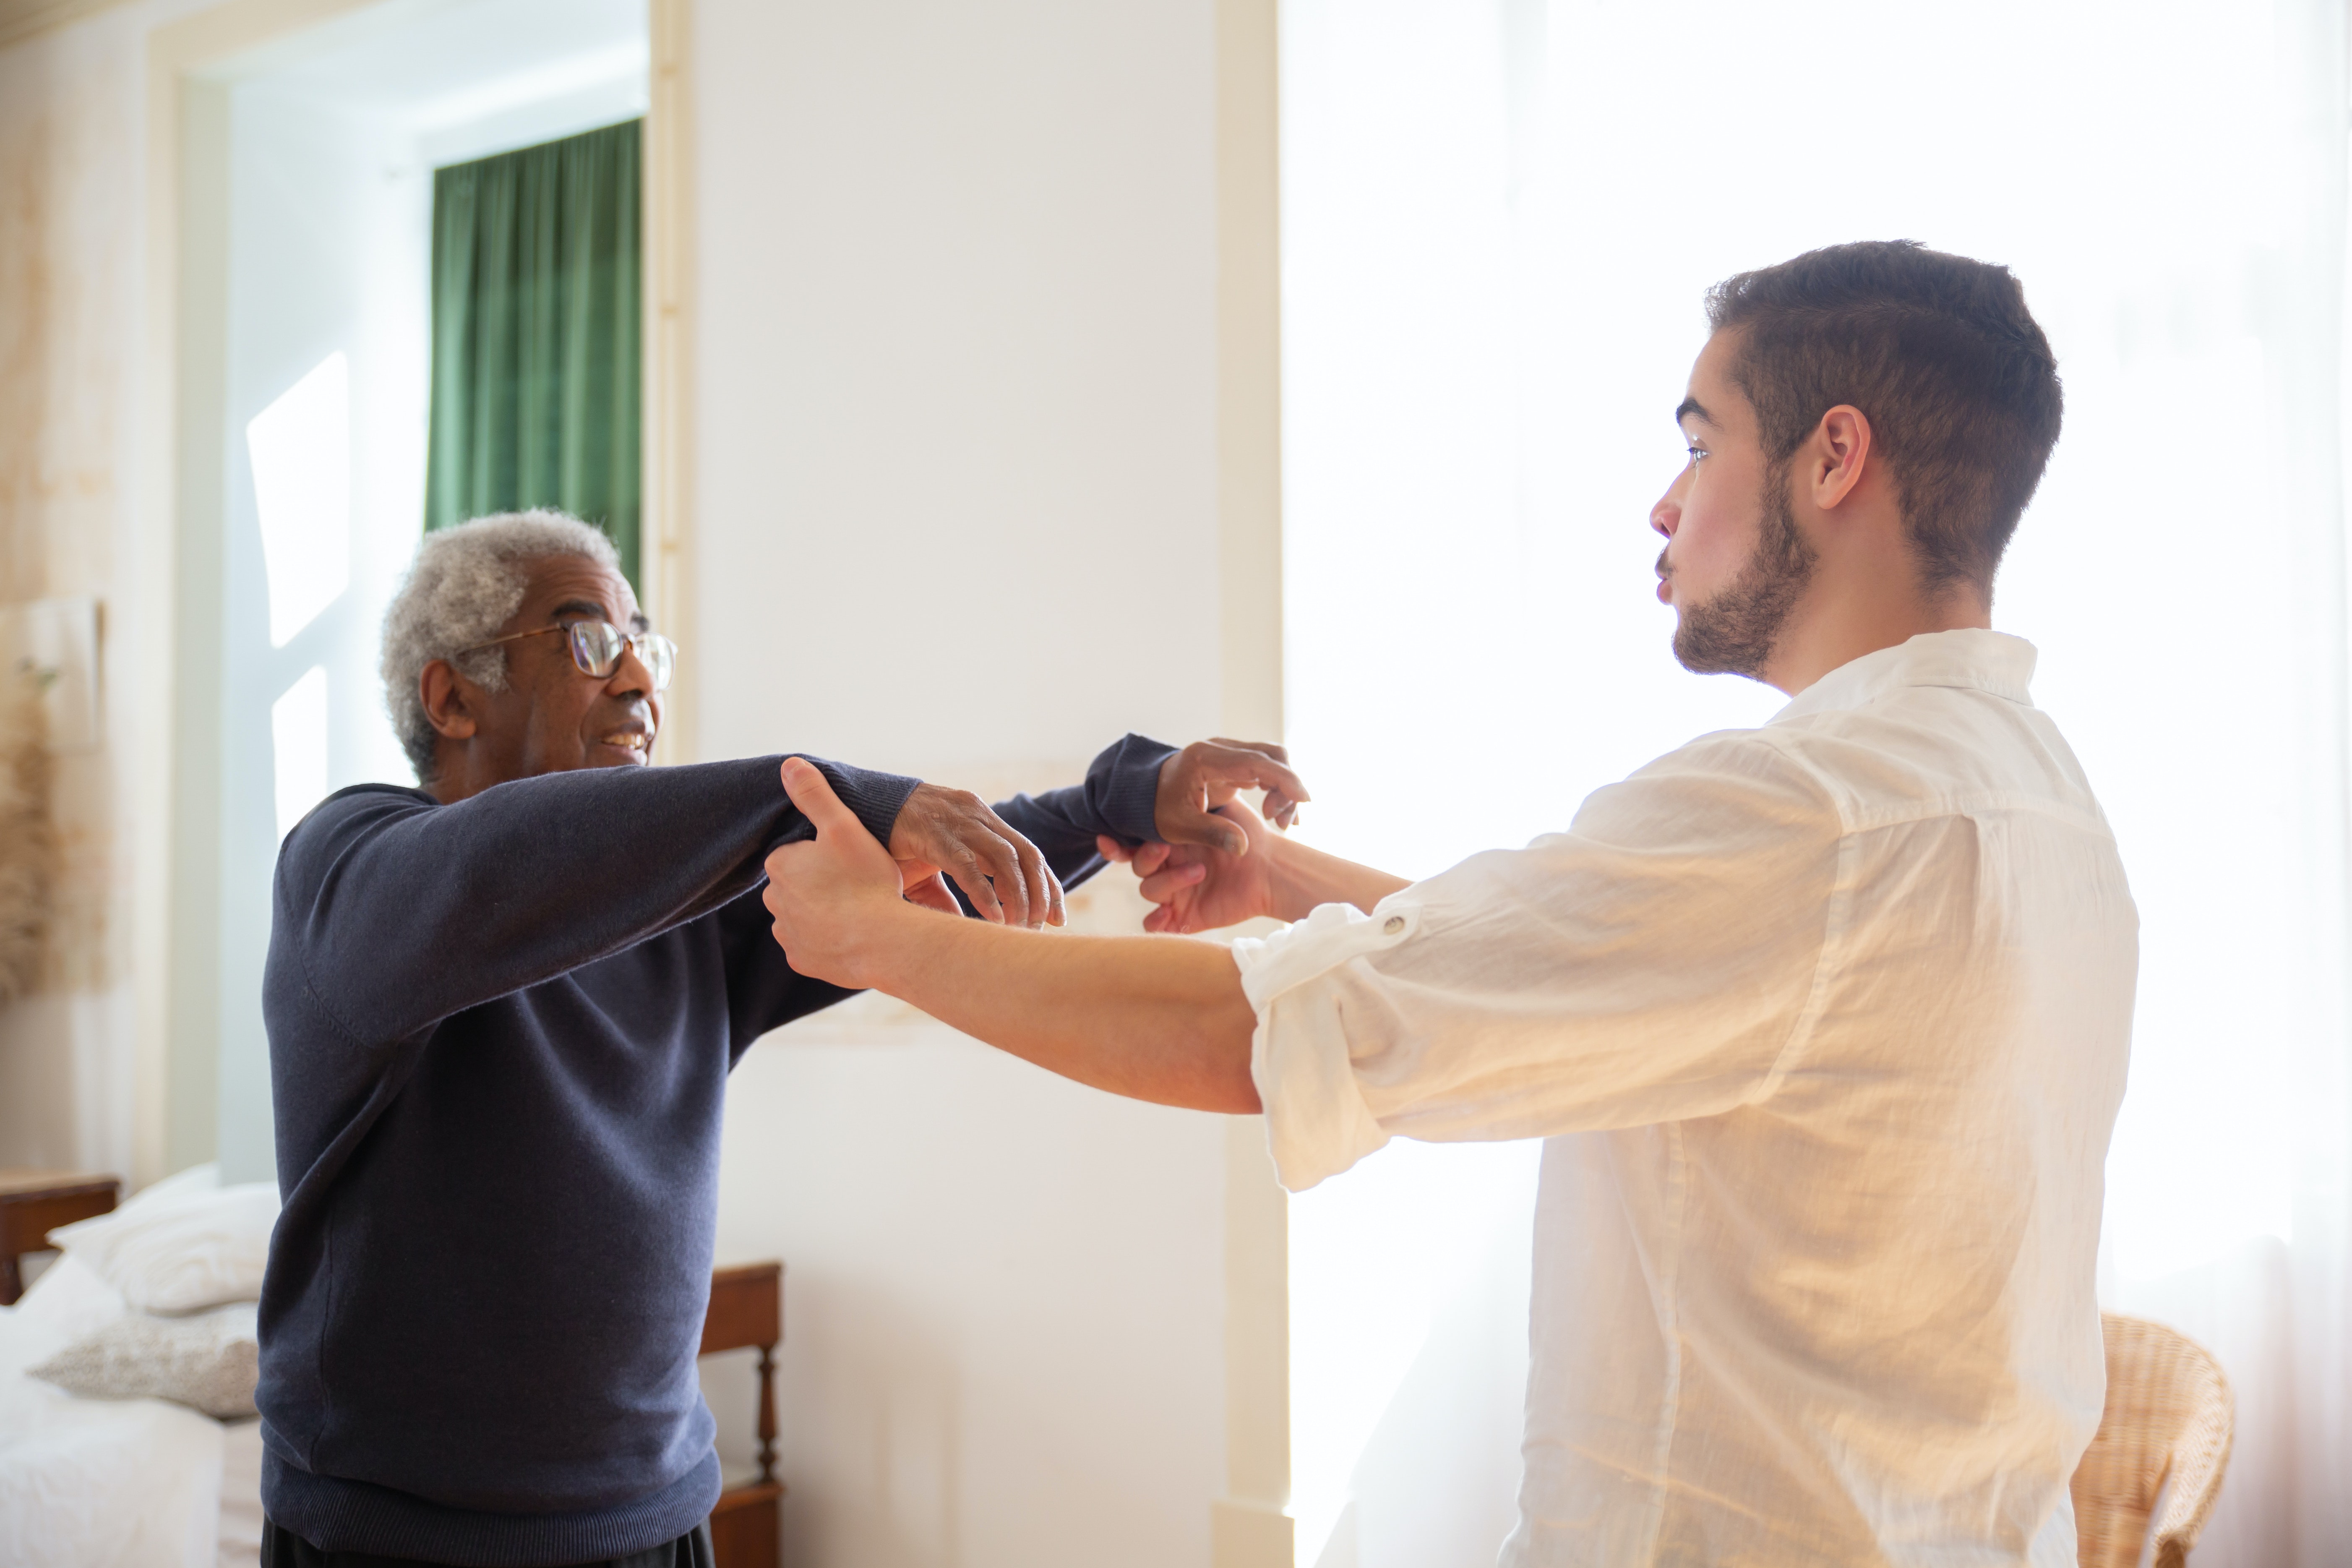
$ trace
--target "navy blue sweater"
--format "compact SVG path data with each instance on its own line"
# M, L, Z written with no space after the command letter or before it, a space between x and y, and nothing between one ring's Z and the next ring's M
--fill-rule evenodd
M331 796L292 832L280 852L264 991L283 1210L272 1240L261 1308L262 1497L270 1517L323 1549L524 1568L627 1554L682 1535L708 1514L720 1489L712 1419L699 1396L695 1365L712 1262L721 1115L728 1070L761 1035L849 994L788 968L759 896L767 851L812 830L782 792L776 757L695 766L567 772L504 784L449 806L415 789L365 784ZM1095 835L1147 839L1163 746L1131 735L1097 758L1085 784L997 806L1072 885L1098 869ZM884 841L917 781L819 763L845 803Z

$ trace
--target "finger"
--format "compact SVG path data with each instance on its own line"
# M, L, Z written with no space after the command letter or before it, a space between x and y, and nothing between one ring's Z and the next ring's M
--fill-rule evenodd
M1239 827L1188 801L1171 813L1172 819L1157 823L1161 837L1171 844L1202 846L1221 849L1239 857L1248 852L1247 838Z
M904 897L908 902L950 915L960 915L961 910L942 878L934 872L906 888Z
M1277 790L1267 790L1262 804L1261 816L1271 826L1286 831L1292 824L1297 812L1297 803Z
M862 822L840 801L822 772L801 757L787 757L781 768L783 787L794 805L820 833L835 831L866 833Z
M1205 879L1206 868L1197 863L1171 867L1157 875L1144 879L1138 885L1143 897L1154 903L1168 904L1187 889L1196 886Z
M1121 840L1108 835L1097 835L1096 841L1098 853L1108 861L1125 864L1134 858L1134 853Z
M1260 752L1281 763L1287 763L1287 750L1283 744L1268 742L1244 741L1223 737L1210 737L1210 743L1222 746Z
M991 879L1004 924L1028 925L1028 890L1017 851L1012 844L991 831L973 845L984 875Z
M1024 886L1029 923L1033 929L1048 924L1055 911L1057 886L1040 852L1024 837L1018 838L1015 846Z
M1212 742L1197 757L1204 778L1233 786L1278 790L1293 800L1305 801L1311 798L1302 782L1287 765L1261 748Z
M1045 924L1058 928L1066 924L1065 889L1048 865L1045 869L1045 879L1049 891L1049 905Z
M1167 931L1175 922L1175 917L1172 911L1164 906L1154 909L1147 915L1143 923L1146 931L1156 933Z
M994 886L987 873L987 864L980 852L971 846L959 844L956 847L955 864L946 869L971 903L976 913L982 918L998 923L1005 922L1006 913Z
M1148 877L1161 869L1173 853L1173 847L1164 843L1151 842L1139 847L1132 855L1132 869L1139 878Z

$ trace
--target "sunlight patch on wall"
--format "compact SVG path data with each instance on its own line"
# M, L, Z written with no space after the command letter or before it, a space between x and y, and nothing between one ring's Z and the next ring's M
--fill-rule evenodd
M349 376L345 355L340 351L328 356L250 422L247 430L268 579L270 632L273 647L284 647L342 593L350 580L351 460Z
M329 694L327 674L323 666L313 666L271 705L271 728L274 756L277 830L280 841L328 792L329 772L328 751Z

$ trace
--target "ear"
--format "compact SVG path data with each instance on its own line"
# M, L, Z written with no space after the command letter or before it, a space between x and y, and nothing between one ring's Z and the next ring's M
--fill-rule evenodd
M1806 447L1803 477L1809 484L1815 506L1825 510L1837 507L1861 485L1871 466L1872 433L1866 416L1851 405L1838 405L1824 413Z
M427 720L441 737L457 741L471 739L477 732L478 721L467 700L479 697L477 689L456 672L448 661L437 659L428 662L420 675L420 693Z

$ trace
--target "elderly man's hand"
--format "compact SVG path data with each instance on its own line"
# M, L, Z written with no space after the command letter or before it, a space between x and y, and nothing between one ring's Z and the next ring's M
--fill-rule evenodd
M924 783L908 798L894 824L887 853L910 873L906 879L911 889L935 869L952 879L984 919L1031 927L1064 924L1063 889L1039 850L974 794Z
M1287 765L1286 751L1280 744L1215 739L1194 742L1168 758L1161 767L1155 801L1155 824L1160 838L1169 844L1213 847L1234 856L1247 856L1251 845L1247 834L1216 812L1246 789L1265 790L1263 816L1277 829L1286 829L1294 819L1298 804L1310 799L1305 786Z
M892 858L838 798L817 768L796 756L782 763L783 786L817 831L814 839L780 847L766 858L769 884L762 898L773 920L773 933L793 969L803 974L855 989L873 984L890 947L888 931L893 920L927 918L908 908L904 891L908 886L939 888L935 878L920 878Z

